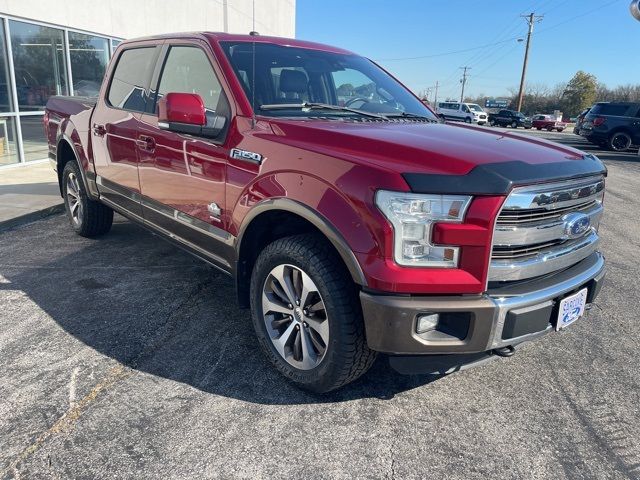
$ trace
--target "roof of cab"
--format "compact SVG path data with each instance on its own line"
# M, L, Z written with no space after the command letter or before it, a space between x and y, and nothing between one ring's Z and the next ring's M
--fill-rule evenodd
M157 35L131 39L121 42L124 44L134 43L139 41L162 40L181 38L194 38L205 39L211 42L246 42L267 43L284 46L298 47L335 53L353 55L354 53L347 50L323 44L282 37L278 37L246 34L234 34L219 32L185 32Z

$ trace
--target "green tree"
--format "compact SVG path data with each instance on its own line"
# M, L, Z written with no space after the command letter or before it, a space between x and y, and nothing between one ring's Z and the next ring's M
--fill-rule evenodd
M596 77L583 71L578 71L566 86L561 104L564 114L568 116L574 116L584 109L591 106L595 102L598 90L598 83Z

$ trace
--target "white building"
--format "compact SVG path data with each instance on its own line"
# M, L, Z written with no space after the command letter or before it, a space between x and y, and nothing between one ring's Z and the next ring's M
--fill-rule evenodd
M102 81L106 65L116 45L123 39L180 31L221 31L235 33L247 33L255 28L260 34L288 37L295 37L295 0L194 0L103 0L94 2L83 0L67 0L59 2L46 2L42 0L0 0L0 170L4 166L47 159L47 145L42 126L42 118L47 99L52 95L95 95Z

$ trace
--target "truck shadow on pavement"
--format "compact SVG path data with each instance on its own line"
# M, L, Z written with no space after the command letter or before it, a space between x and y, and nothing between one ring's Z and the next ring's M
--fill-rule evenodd
M76 236L69 227L64 216L56 216L21 229L5 232L0 253L5 253L1 273L10 283L0 283L0 289L22 290L66 332L94 350L135 370L189 385L205 392L260 404L299 404L339 402L362 398L388 399L401 392L424 385L439 378L432 376L405 376L398 374L389 367L386 357L382 356L364 377L338 391L323 395L315 395L300 391L280 375L266 360L255 338L249 312L238 308L233 284L230 278L151 234L119 217L108 235L94 241ZM10 237L27 234L29 246L17 247Z

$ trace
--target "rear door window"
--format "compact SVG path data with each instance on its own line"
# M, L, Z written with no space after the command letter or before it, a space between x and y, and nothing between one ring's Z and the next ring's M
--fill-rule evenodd
M144 47L142 48L134 48L122 51L112 77L107 96L108 104L113 107L136 112L144 112L147 99L147 88L155 63L156 47Z
M590 113L601 115L621 116L625 116L630 109L630 105L618 104L599 104L595 105Z

